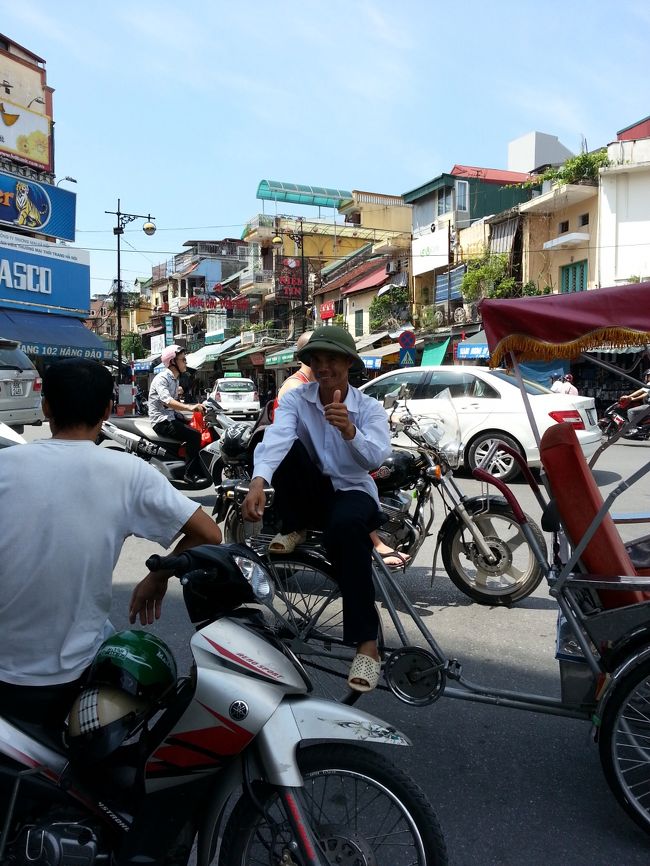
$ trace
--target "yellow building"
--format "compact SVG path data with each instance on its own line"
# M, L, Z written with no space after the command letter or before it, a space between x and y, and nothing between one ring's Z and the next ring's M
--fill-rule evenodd
M594 235L598 220L598 185L589 183L553 185L550 190L519 206L520 213L524 218L523 227L523 240L522 283L533 282L541 289L548 287L554 292L568 292L585 290L596 286L596 267L597 249Z

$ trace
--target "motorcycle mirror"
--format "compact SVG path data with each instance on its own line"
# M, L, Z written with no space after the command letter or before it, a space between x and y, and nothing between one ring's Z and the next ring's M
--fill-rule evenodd
M386 409L390 409L395 407L398 401L399 397L399 391L388 392L384 397L383 402L383 407Z

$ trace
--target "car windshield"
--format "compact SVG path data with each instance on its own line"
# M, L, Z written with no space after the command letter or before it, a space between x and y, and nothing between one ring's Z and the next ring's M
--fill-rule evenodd
M254 392L255 389L253 381L237 380L232 380L230 381L226 380L218 383L216 390L217 390L221 393L231 393Z
M553 393L550 389L530 380L524 379L523 381L526 392L531 395L539 395ZM494 369L489 372L494 376L518 388L519 388L519 383L514 375L503 370L498 370Z

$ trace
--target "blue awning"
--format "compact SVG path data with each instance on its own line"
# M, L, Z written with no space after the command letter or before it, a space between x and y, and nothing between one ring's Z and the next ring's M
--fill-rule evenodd
M100 337L83 325L82 321L76 318L54 314L6 310L1 310L0 315L0 336L18 341L22 350L28 354L49 357L71 357L94 358L100 360L113 360L113 351L106 347Z

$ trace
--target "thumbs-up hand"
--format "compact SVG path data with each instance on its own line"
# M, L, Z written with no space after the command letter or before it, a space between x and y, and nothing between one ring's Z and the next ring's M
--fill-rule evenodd
M356 429L349 418L347 407L341 400L341 392L338 388L333 394L332 402L324 406L324 412L326 421L339 430L344 439L351 440L356 433Z

